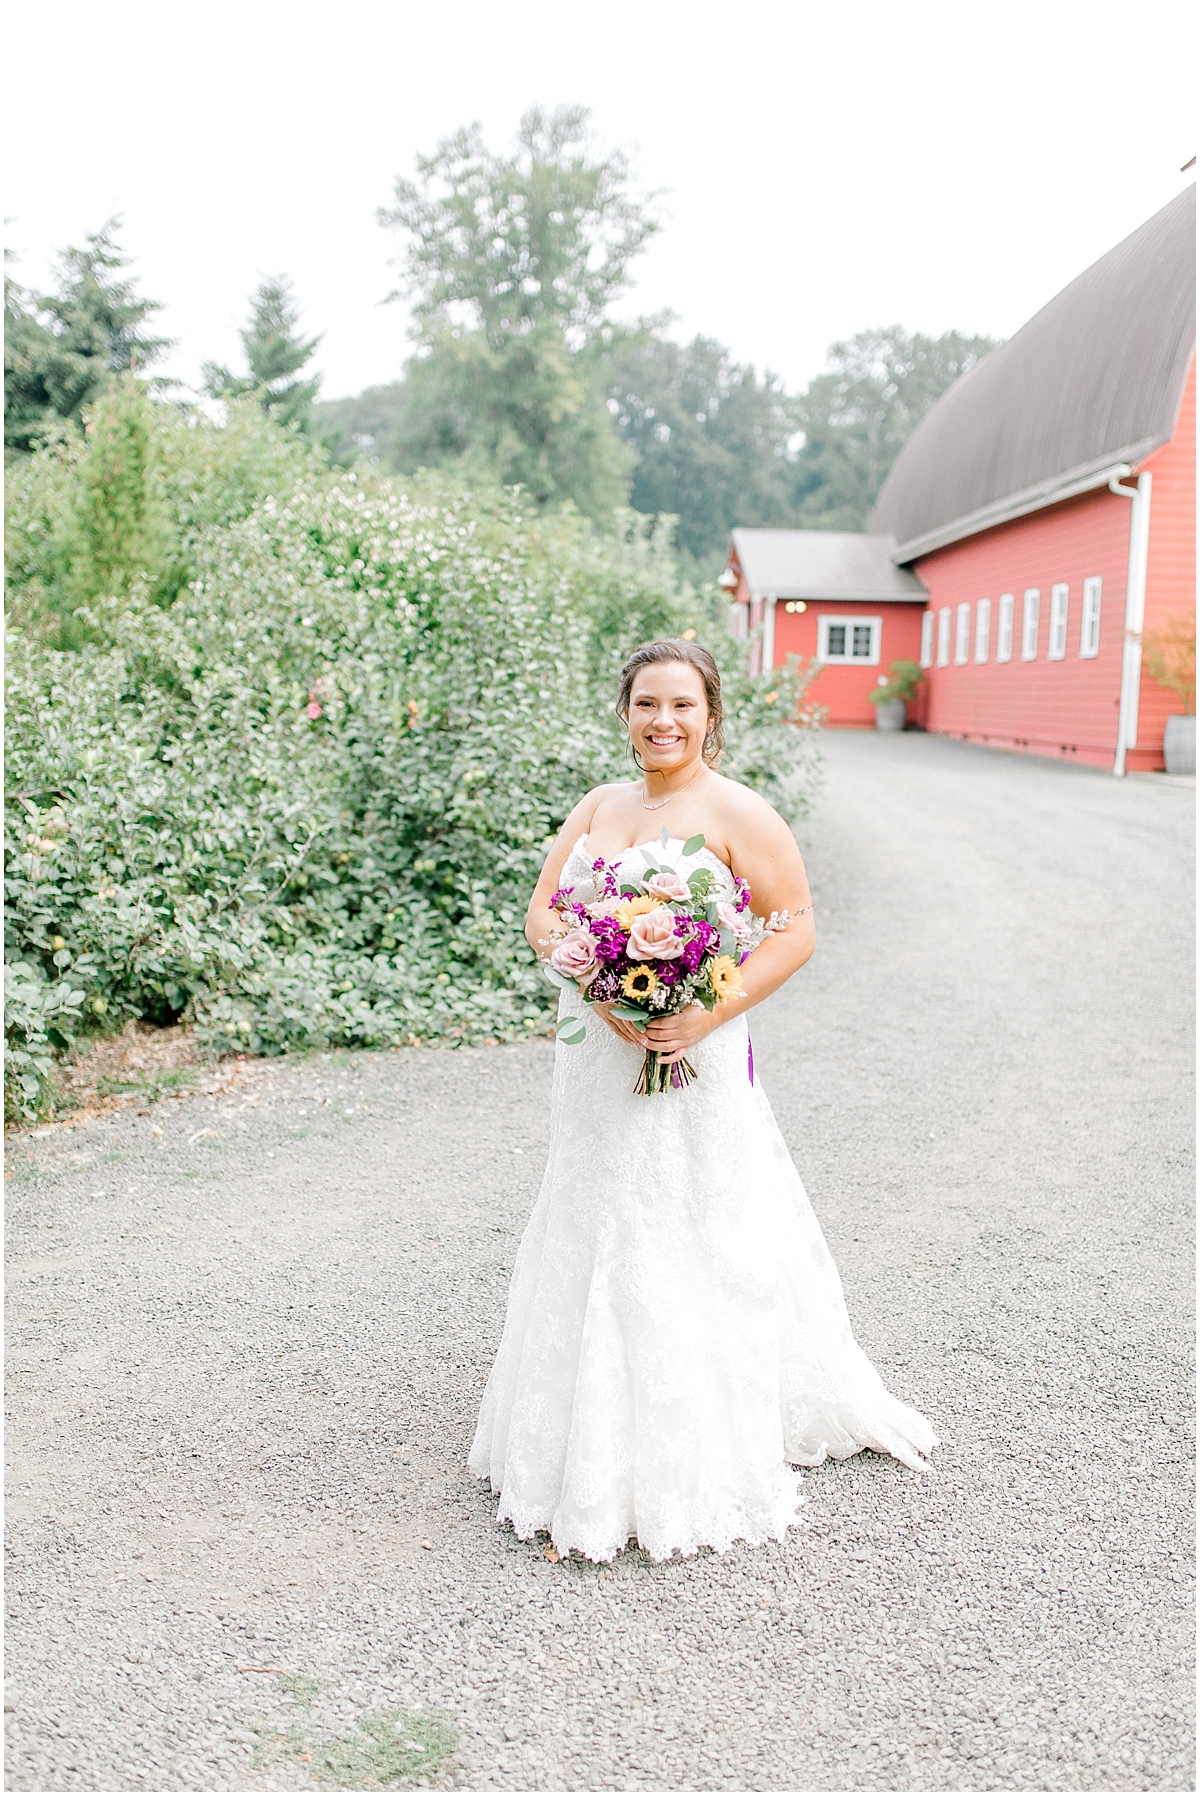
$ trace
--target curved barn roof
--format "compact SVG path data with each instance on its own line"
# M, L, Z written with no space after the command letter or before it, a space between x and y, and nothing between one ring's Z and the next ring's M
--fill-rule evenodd
M1009 340L996 348L943 395L913 432L886 480L870 519L870 528L896 539L895 560L901 562L1104 482L1115 463L1135 464L1171 437L1195 342L1195 187L1186 190L1066 287Z

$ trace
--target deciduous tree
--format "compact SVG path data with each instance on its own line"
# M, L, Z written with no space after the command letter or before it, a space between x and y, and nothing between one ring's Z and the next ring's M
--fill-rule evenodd
M834 343L828 352L829 370L815 378L796 402L796 417L805 437L797 459L795 486L796 521L807 526L846 530L865 530L868 514L901 447L930 406L948 387L996 345L993 338L950 331L936 338L895 325Z
M657 227L645 201L631 196L629 163L620 152L599 153L589 145L586 109L568 106L549 113L534 107L523 117L513 153L501 156L488 150L477 125L456 133L419 161L416 181L397 180L393 205L380 211L381 223L403 234L398 293L410 301L418 350L407 366L408 397L393 445L397 465L404 468L453 462L523 487L543 506L570 501L592 516L602 516L625 498L632 461L613 431L603 396L603 349L611 334L610 307L627 283L630 262Z

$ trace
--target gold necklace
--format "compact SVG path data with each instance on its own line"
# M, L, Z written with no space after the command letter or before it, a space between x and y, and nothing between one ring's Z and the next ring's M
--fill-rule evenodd
M648 792L644 773L643 780L643 787L642 806L644 810L653 812L665 807L673 797L677 796L688 789L705 769L703 764L686 784L676 792L668 793L667 797L657 803L653 804L647 802Z

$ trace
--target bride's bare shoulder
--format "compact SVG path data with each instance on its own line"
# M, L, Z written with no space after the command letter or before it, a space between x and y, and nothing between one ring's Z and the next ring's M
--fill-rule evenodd
M761 836L765 832L782 831L791 836L788 827L778 812L761 795L737 781L722 775L717 775L718 785L713 795L724 828L728 836L744 835L748 832Z
M635 788L635 782L612 782L593 787L578 802L566 820L560 833L560 840L567 837L573 842L579 834L590 834L596 821L607 805L631 793Z

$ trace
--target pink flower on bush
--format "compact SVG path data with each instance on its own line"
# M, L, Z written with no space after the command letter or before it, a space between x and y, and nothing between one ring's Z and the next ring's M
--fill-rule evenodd
M646 880L645 885L647 892L669 901L688 900L691 896L690 889L682 878L676 872L665 870L653 875Z
M717 913L720 923L739 937L752 926L749 914L738 910L733 902L722 902L717 905Z
M323 714L321 705L314 700L311 700L306 707L306 714L309 719L315 721Z
M675 913L660 907L632 918L627 954L631 960L640 961L673 960L683 953L683 944L676 932Z
M550 956L550 964L556 972L584 986L591 984L599 970L596 939L586 930L577 927L572 929L554 948Z

